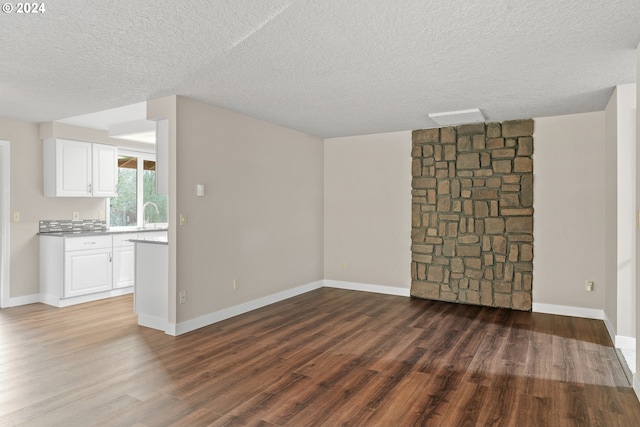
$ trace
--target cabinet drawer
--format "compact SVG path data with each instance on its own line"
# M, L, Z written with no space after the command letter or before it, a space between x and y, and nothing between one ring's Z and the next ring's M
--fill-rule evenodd
M94 236L72 237L65 238L65 251L87 250L96 249L102 249L106 248L111 249L112 245L112 235L106 236Z
M135 243L128 241L131 239L135 239L139 236L138 235L137 233L128 233L124 234L114 234L113 237L113 247L135 246Z

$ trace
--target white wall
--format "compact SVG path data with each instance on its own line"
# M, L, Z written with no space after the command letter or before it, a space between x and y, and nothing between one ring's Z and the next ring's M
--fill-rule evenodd
M176 190L177 182L177 174L176 170L177 158L177 96L173 95L162 98L147 101L147 120L159 120L163 119L167 121L168 138L165 154L166 164L162 164L162 155L157 160L158 174L167 180L166 184L168 191L168 204L167 208L168 218L168 287L167 291L168 311L168 323L176 325L177 309L177 245L173 242L177 242L178 218L176 202L177 196Z
M105 200L89 198L48 198L43 196L43 152L38 125L33 123L0 118L0 139L10 141L11 185L10 212L20 212L21 222L11 222L10 233L10 296L16 304L26 302L19 297L36 296L39 292L39 264L38 221L42 219L71 219L73 210L80 212L81 218L97 218L99 211L104 212Z
M411 131L326 139L324 152L325 174L325 192L324 277L328 280L343 281L406 288L410 288L411 232ZM346 262L346 269L341 265Z
M617 231L617 335L632 338L636 336L635 320L636 304L635 273L636 269L635 256L635 220L636 166L635 162L636 152L636 117L636 84L629 84L616 87L617 118L615 123L617 139Z
M65 138L75 140L86 141L117 146L124 149L142 152L155 152L155 147L153 144L143 143L114 138L110 138L107 131L103 130L87 128L71 125L65 123L51 122L39 123L39 135L42 140L53 137L58 138Z
M323 275L323 144L321 139L179 96L177 102L176 185L175 209L187 217L187 225L177 227L176 283L178 291L186 290L188 302L177 306L177 322L183 322L243 303L321 280ZM196 197L196 184L206 185L206 197ZM233 290L233 281L236 277L239 281L239 290Z
M590 309L604 309L605 293L605 148L605 112L594 112L581 114L539 118L535 118L534 143L535 147L534 160L534 243L535 247L533 289L534 309L536 303L580 307ZM585 292L586 280L595 280L594 292Z
M636 49L636 73L636 100L640 100L640 43ZM637 204L640 202L640 173L636 173L636 215L640 215L640 205ZM640 108L636 108L636 148L640 143ZM640 234L638 231L639 227L634 227L635 231L636 257L636 267L638 264L638 255L640 255ZM636 289L636 308L640 306L640 292L637 291L640 284L640 275L636 273L636 281L635 285ZM636 370L640 365L640 340L636 338ZM637 375L634 375L634 388L637 394L640 398L640 381ZM638 166L640 163L640 150L636 150L636 172ZM636 331L640 330L640 316L636 316Z
M614 332L618 330L618 211L618 92L615 88L605 109L605 215L605 299L604 310Z

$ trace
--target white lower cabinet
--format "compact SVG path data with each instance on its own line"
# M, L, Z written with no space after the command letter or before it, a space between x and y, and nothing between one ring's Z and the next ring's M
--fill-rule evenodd
M103 235L67 237L40 235L40 298L41 302L59 307L112 296L112 235Z
M113 235L77 236L49 236L45 234L40 234L40 302L60 307L134 292L135 280L135 244L128 240L138 238L138 233L118 233ZM166 236L166 231L139 233L146 236Z
M108 249L94 249L88 250L66 251L64 263L65 267L64 282L64 297L67 298L105 291L112 290L112 251L109 247Z
M135 282L135 244L128 240L137 238L137 234L127 234L123 235L113 235L113 289L119 289L134 286Z

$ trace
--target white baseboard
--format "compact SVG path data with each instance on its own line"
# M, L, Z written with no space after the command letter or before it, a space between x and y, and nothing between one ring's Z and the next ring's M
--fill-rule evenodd
M401 296L410 297L410 289L397 287L379 285L367 284L355 282L350 282L330 280L324 280L324 286L326 287L350 290L384 294Z
M214 312L192 319L177 324L175 328L175 335L186 333L238 315L243 314L286 299L323 287L324 281L321 280L260 298L231 307ZM170 335L174 335L168 332Z
M163 331L167 332L169 324L166 319L159 317L142 314L138 314L138 325L146 327Z
M165 333L168 335L175 336L179 335L177 333L177 326L175 323L171 323L167 322L167 327L166 325Z
M634 374L633 377L633 388L636 395L639 400L640 400L640 380L636 374Z
M635 350L636 346L636 339L637 338L624 336L616 335L615 338L615 347L622 349L626 349Z
M608 333L612 342L616 347L616 334L612 324L605 312L603 314L604 318L603 320Z
M83 303L90 302L122 295L133 293L133 287L126 288L119 289L74 297L68 298L62 298L55 296L40 294L37 302L39 302L56 307L61 308Z
M532 304L532 312L551 314L585 318L603 320L605 319L605 315L604 310L598 309L593 309L581 307L558 305L553 304L535 303Z
M57 304L59 304L60 298L58 297L44 294L40 294L39 297L39 302L56 307L61 307Z
M36 303L40 302L39 294L34 294L30 295L16 297L10 297L7 303L6 307L13 307L30 304Z

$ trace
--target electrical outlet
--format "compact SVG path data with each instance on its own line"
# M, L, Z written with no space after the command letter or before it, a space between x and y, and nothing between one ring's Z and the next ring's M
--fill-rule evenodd
M346 270L347 269L347 265L346 261L342 261L341 264L341 266L342 270Z
M186 291L180 291L179 294L179 303L182 304L187 302L187 298Z
M590 292L593 291L594 286L594 282L592 281L586 281L585 286L586 291Z
M72 211L72 220L78 220L80 219L80 215L78 211L74 211L73 213Z
M105 212L103 210L99 210L98 213L98 219L102 221L105 220Z
M236 290L239 288L239 278L238 280L237 278L233 280L233 289Z
M179 221L181 226L185 226L187 223L187 219L186 215L182 214L180 214L179 217Z

